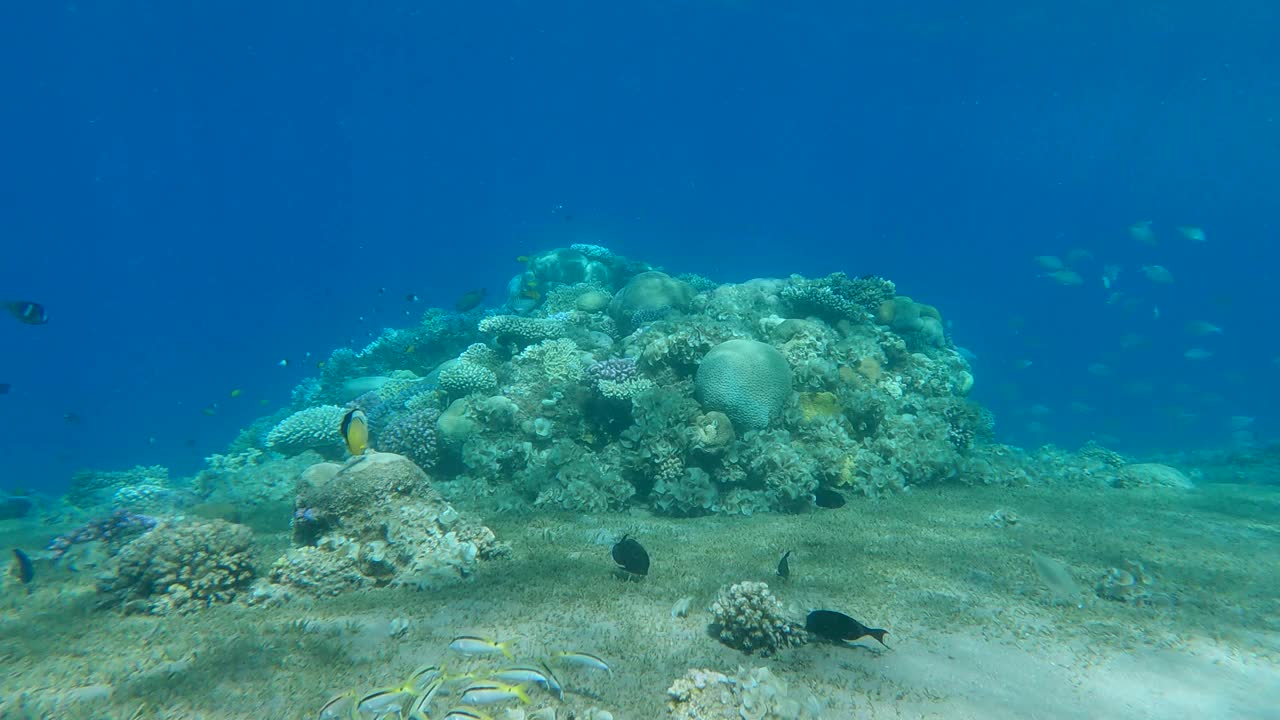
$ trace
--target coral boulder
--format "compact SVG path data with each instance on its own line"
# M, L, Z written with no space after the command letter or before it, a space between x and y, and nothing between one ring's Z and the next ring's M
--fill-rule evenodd
M763 429L775 418L780 415L792 391L792 371L785 357L773 346L753 340L737 339L727 341L715 346L706 354L699 365L696 376L696 385L704 409L722 411L732 422L735 428L743 431Z

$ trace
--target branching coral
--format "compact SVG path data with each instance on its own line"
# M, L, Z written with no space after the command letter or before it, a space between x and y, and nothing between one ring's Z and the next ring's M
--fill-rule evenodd
M99 586L105 604L120 606L127 612L158 614L192 611L215 604L230 602L249 585L254 575L252 565L252 533L247 527L220 520L192 520L166 522L124 546L116 557L114 573L104 578Z
M345 445L340 430L342 419L346 412L341 406L324 405L296 412L282 420L267 434L267 447L285 455L297 455L309 450L314 451L327 458L340 459L345 454Z
M770 591L767 584L762 582L741 582L722 590L709 608L712 618L711 631L722 643L748 654L772 655L780 650L805 643L804 630L786 618L781 604Z
M420 410L404 413L395 418L378 436L378 445L380 450L404 455L424 470L429 470L435 465L438 455L437 422L441 413L433 408L426 408Z

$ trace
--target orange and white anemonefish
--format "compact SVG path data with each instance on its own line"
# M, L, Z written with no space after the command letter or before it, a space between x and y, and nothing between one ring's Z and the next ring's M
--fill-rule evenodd
M346 443L347 448L351 455L356 456L363 455L368 448L368 440L369 436L367 418L364 412L357 407L346 413L341 422L340 431Z

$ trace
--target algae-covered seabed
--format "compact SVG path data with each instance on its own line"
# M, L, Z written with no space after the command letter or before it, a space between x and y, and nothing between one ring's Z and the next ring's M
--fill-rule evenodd
M562 671L568 691L559 719L595 706L627 720L656 720L666 716L666 688L690 666L735 673L738 667L767 666L796 692L813 692L829 718L1274 718L1280 694L1280 490L1212 484L1191 492L937 487L806 515L664 519L643 514L491 516L486 521L514 547L511 558L483 564L470 581L429 592L385 589L270 608L221 607L182 617L123 616L93 608L92 577L47 570L28 595L8 581L0 605L0 696L15 717L158 718L309 718L335 692L391 685L420 663L446 658L445 644L457 633L475 633L514 641L517 654L531 658L561 647L591 651L611 661L614 675ZM707 607L720 587L740 580L765 580L792 611L829 606L890 631L888 651L871 642L848 648L810 644L769 658L747 657L706 635ZM1142 560L1174 601L1143 608L1094 598L1093 582L1126 559ZM607 541L625 530L644 541L654 560L651 575L643 582L620 582L611 575ZM1032 549L1067 564L1083 590L1078 604L1054 603L1031 562ZM284 548L288 534L259 534L264 566ZM60 695L81 701L60 703L57 713L15 710L20 693L29 709ZM986 520L999 507L1018 513L1017 525L999 529ZM31 547L48 538L10 529L2 541ZM772 575L785 549L793 550L789 582ZM670 607L683 596L694 598L690 616L673 620ZM551 701L536 693L533 709ZM401 618L408 629L394 637Z

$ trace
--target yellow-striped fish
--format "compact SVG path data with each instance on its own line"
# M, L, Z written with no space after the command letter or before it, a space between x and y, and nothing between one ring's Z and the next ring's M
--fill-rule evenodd
M524 704L528 704L530 700L527 694L521 686L494 682L475 683L467 688L461 693L461 703L468 705L487 705L517 700Z
M348 451L354 456L363 455L368 448L368 430L367 417L363 411L357 408L346 413L341 423L340 431L346 443Z
M451 641L448 647L452 650L467 655L489 655L501 653L510 659L514 657L509 648L510 642L499 642L486 638L471 636L458 636Z

